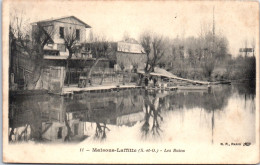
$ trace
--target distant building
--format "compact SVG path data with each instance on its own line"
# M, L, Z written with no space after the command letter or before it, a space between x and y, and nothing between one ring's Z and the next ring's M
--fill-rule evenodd
M135 39L131 38L128 39L124 41L120 41L116 43L116 63L117 65L115 66L116 70L118 70L122 69L121 67L123 66L125 70L130 70L134 68L135 67L139 68L143 67L145 62L146 56L144 52L143 48Z
M117 50L118 52L133 53L142 54L144 52L143 48L135 39L131 38L128 39L124 41L120 41L116 43L118 44L117 46Z
M239 51L240 54L246 56L254 56L255 55L255 51L254 48L240 48Z

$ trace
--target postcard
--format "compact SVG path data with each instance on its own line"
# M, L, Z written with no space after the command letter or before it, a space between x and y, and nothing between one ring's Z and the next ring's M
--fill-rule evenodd
M96 1L74 0L70 1L52 0L4 0L2 18L3 40L3 81L3 161L7 163L70 163L75 164L98 163L116 164L129 163L153 163L218 164L252 164L259 163L259 1L209 1L205 0L179 1Z

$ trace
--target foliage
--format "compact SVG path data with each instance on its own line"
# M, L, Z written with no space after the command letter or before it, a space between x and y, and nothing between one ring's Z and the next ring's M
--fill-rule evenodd
M89 47L90 50L92 55L95 59L94 63L91 66L88 72L87 79L90 80L91 80L91 76L92 72L93 69L102 58L106 58L115 51L113 48L105 38L105 37L96 36L94 37L93 35L93 41L91 43L84 45L88 47ZM90 84L92 84L91 81Z
M169 40L170 46L170 50L165 53L165 60L163 61L165 65L164 65L167 70L169 70L178 76L189 78L195 78L211 80L212 74L217 66L230 58L228 52L228 41L224 35L220 34L214 34L209 30L203 29L201 33L198 37L193 37L181 38L177 37ZM194 72L195 68L199 68L203 70L201 70Z
M24 20L24 14L23 12L19 13L13 12L15 13L11 13L11 16L9 28L10 50L11 50L9 55L11 60L10 61L12 66L14 56L19 56L23 54L28 56L28 60L31 60L33 64L33 68L32 73L30 77L27 78L29 79L26 83L28 89L34 89L39 79L41 74L41 70L44 66L43 57L44 59L44 54L43 49L46 44L53 42L52 37L54 33L54 29L52 28L48 28L44 26L40 23L36 23L36 25L32 26L35 28L31 29L29 23L28 25L28 20Z
M125 66L123 67L128 68L132 65L133 67L133 69L138 69L136 68L142 67L145 62L146 58L145 54L132 54L117 52L116 56L118 65L122 68L121 66Z
M64 41L64 43L69 52L68 60L72 58L72 54L76 52L75 51L77 44L79 41L77 40L76 33L76 27L71 27L69 28L65 28Z
M146 61L144 70L146 74L148 74L153 71L155 66L157 66L160 61L165 54L166 49L166 45L165 38L164 38L161 36L147 32L146 32L142 34L140 38L140 42L144 50L144 52L146 55Z

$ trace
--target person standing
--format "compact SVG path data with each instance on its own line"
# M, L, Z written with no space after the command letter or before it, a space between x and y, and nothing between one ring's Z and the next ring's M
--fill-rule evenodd
M156 87L157 79L155 76L153 79L154 87Z
M145 87L148 87L149 80L147 76L145 78Z

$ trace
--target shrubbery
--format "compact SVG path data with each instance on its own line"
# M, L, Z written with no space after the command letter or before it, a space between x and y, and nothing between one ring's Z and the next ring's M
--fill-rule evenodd
M256 74L256 68L255 57L243 57L239 56L239 57L225 61L221 62L221 64L215 66L215 67L211 74L210 80L213 81L222 81L226 80L233 81L251 81L255 82ZM187 78L197 80L209 80L208 76L210 74L206 74L204 68L202 67L192 67L186 63L184 61L181 65L180 61L175 63L172 68L167 69L175 75L183 78Z

